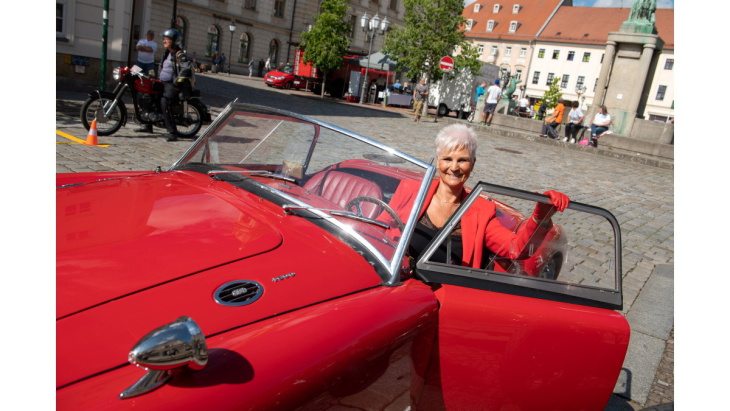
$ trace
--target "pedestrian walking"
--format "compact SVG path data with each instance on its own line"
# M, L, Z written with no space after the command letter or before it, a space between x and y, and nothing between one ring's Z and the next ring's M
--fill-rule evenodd
M248 77L251 78L255 68L255 63L253 59L251 59L248 64L249 72L249 73Z
M496 79L493 85L488 88L486 92L486 98L483 110L481 122L478 124L490 126L495 111L498 103L501 98L501 90L499 86L499 79Z
M424 103L428 97L428 87L426 84L426 79L422 77L419 84L415 88L413 93L414 105L414 116L413 121L420 121Z

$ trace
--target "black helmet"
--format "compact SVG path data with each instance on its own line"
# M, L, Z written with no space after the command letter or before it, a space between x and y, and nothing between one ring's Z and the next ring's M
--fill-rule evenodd
M181 36L180 32L172 28L165 30L163 34L163 38L167 37L171 39L173 43L179 47L181 46Z

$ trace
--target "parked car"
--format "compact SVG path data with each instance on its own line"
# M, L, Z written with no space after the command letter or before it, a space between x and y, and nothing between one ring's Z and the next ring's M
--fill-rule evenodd
M305 87L305 82L299 80L294 74L292 65L285 65L277 69L267 72L264 77L264 81L269 87L273 87L273 86L286 89L301 89Z
M167 170L57 174L56 397L58 410L141 409L325 409L332 406L371 409L604 409L613 390L628 346L630 329L622 314L620 229L609 211L575 202L555 220L549 236L523 260L507 261L492 259L479 269L433 261L432 257L477 198L496 202L500 223L515 230L525 220L519 202L547 201L544 195L479 182L416 262L407 249L429 185L436 175L434 166L368 138L296 113L232 102L176 163ZM412 208L392 210L393 195L404 184L419 186ZM575 226L578 232L615 233L614 240L576 241L563 229ZM604 268L604 278L593 277Z

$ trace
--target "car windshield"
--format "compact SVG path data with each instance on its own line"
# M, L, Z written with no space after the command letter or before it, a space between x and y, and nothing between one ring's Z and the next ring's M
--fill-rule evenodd
M409 238L426 191L425 181L431 181L435 172L433 166L372 140L317 120L286 111L232 102L188 151L171 169L190 169L209 173L211 177L230 182L281 206L285 212L306 218L330 231L361 252L366 251L368 257L380 263L379 272L385 271L386 281L398 281L398 274ZM413 201L399 201L407 186ZM394 196L400 186L400 195Z

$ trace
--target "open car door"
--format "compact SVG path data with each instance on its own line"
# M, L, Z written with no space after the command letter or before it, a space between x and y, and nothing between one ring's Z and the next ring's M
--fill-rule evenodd
M531 246L527 257L521 260L507 260L486 250L480 269L454 265L450 257L452 234L459 234L462 220L476 201L494 201L497 207L496 218L506 227L514 231L532 212L536 201L550 203L547 196L480 182L417 261L416 276L432 286L440 304L438 334L418 409L553 410L597 410L605 408L620 372L629 342L630 330L627 320L617 311L622 309L620 228L614 216L604 209L574 202L562 213L555 213L548 234L538 243Z

